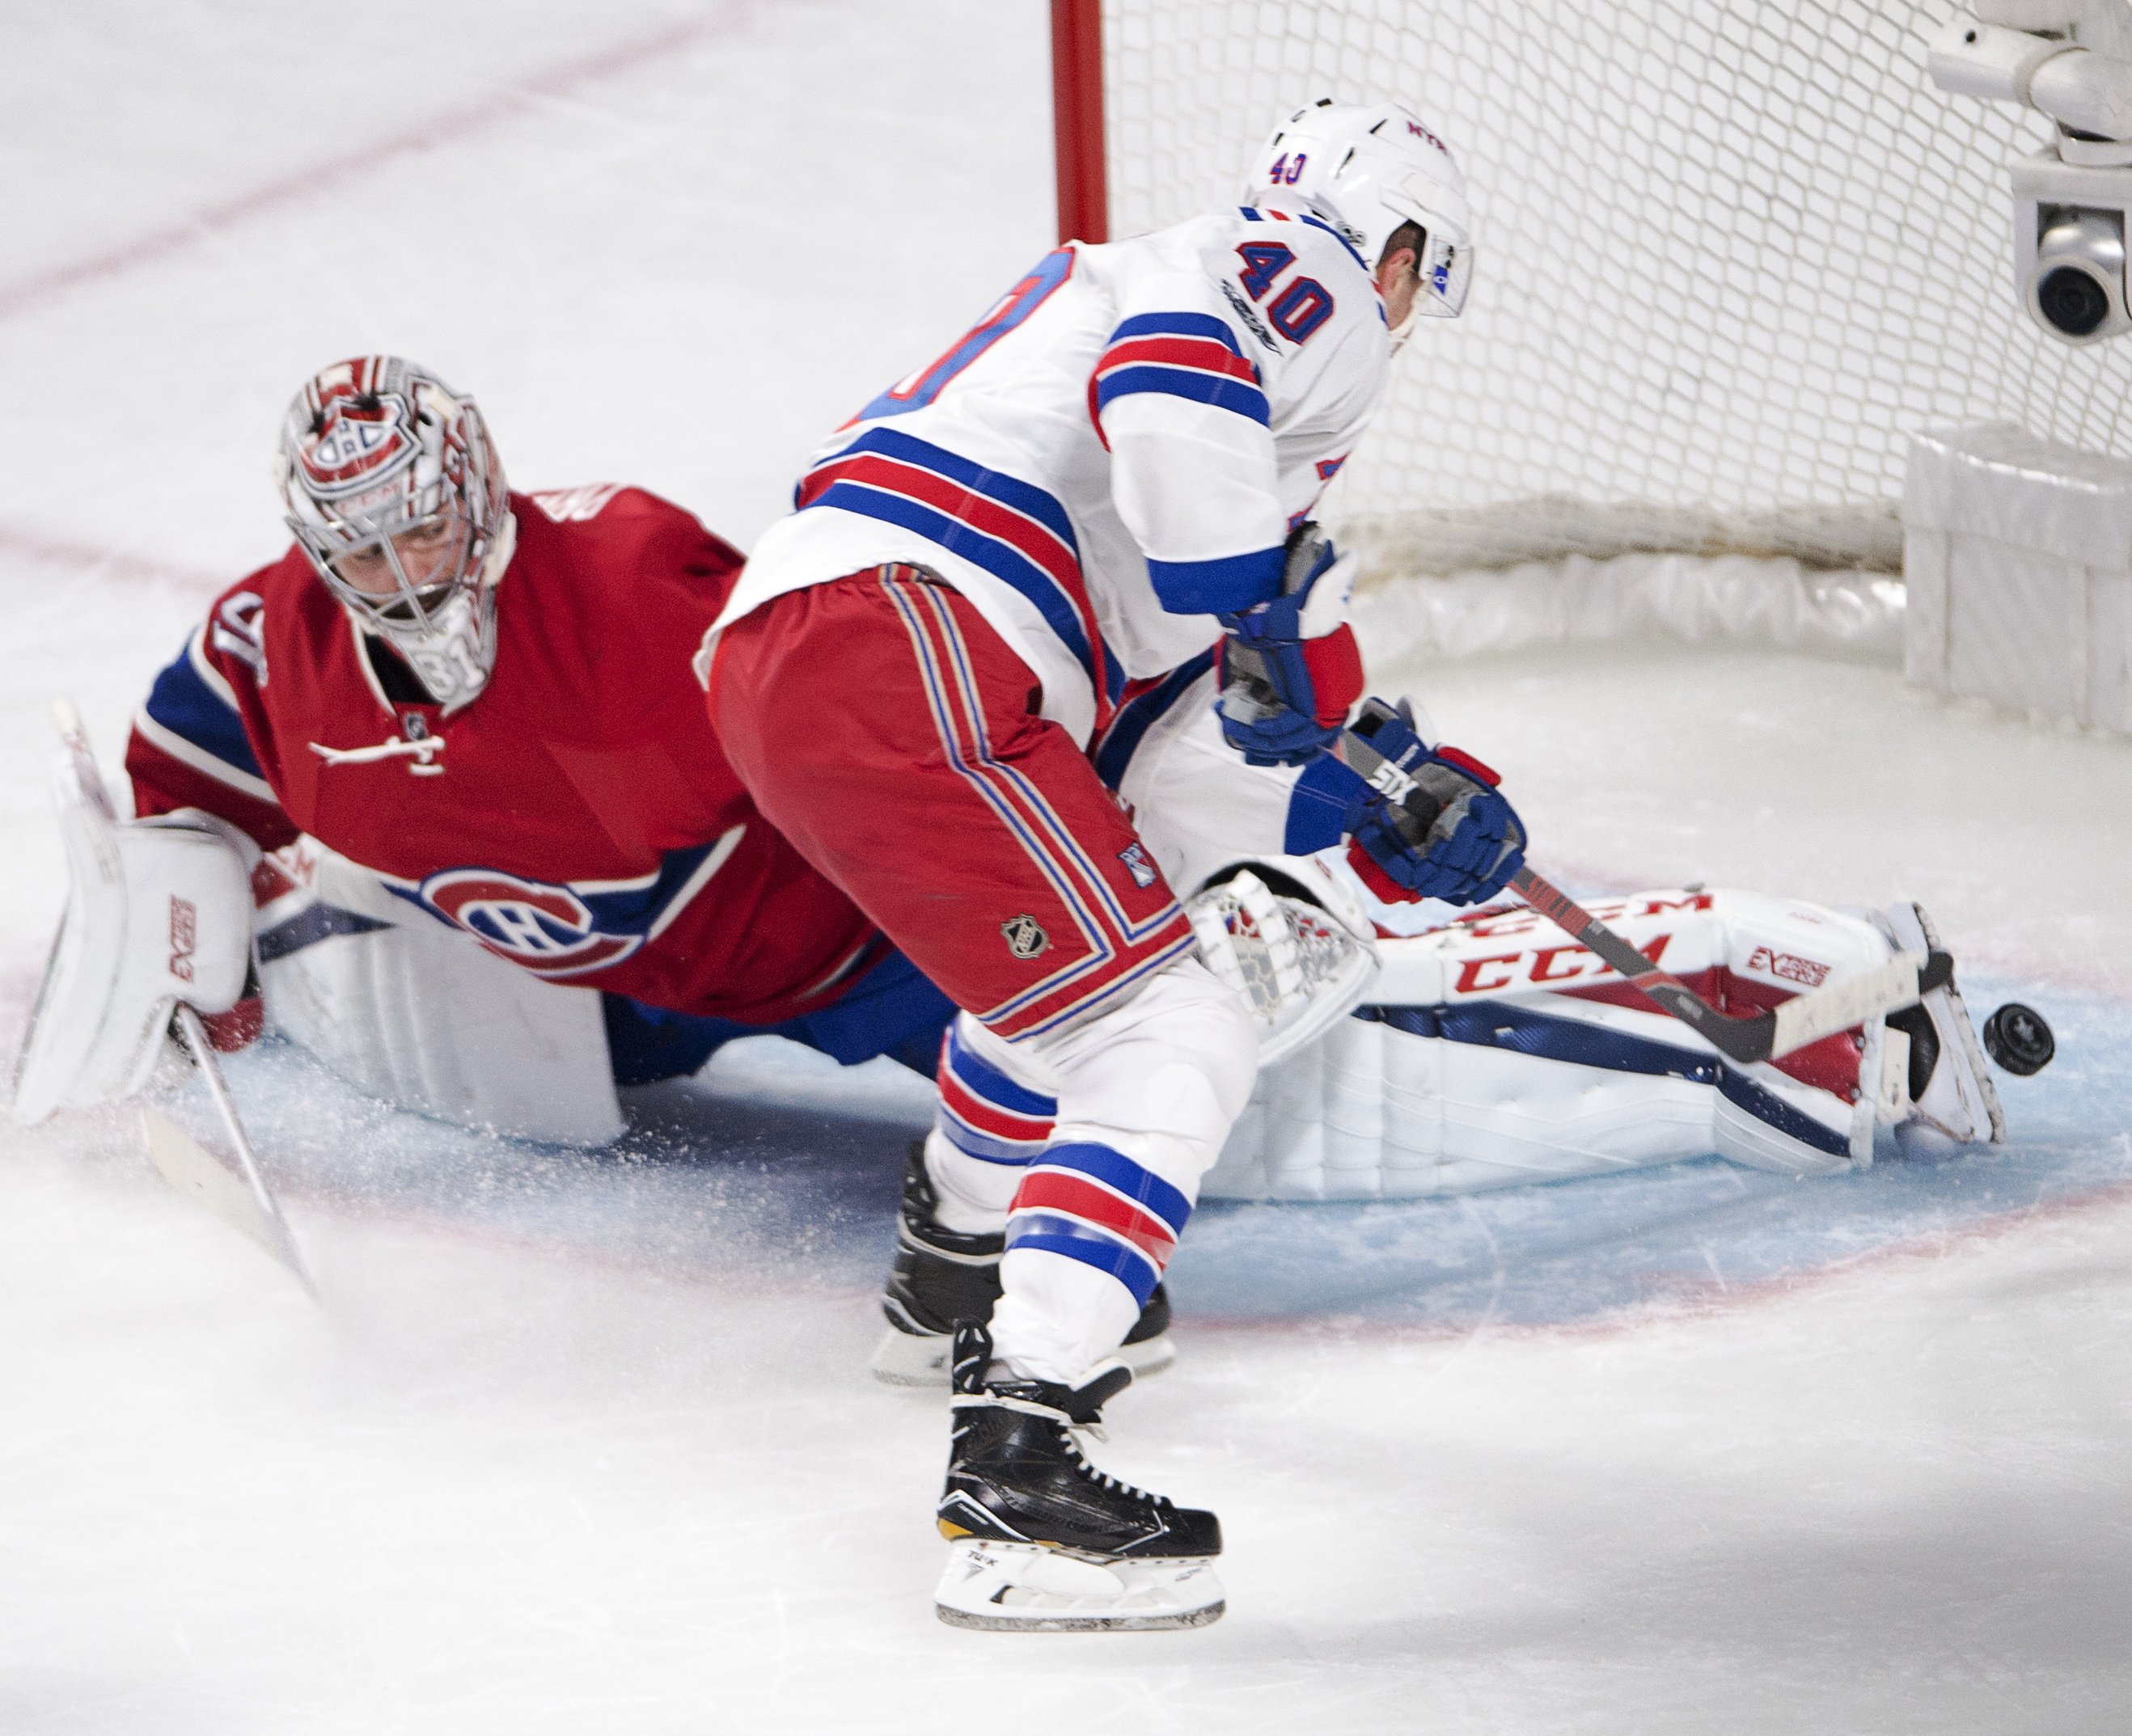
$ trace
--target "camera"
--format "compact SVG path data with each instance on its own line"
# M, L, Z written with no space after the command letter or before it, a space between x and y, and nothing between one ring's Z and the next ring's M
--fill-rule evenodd
M2049 335L2068 344L2084 346L2132 331L2132 309L2127 309L2127 214L2132 212L2132 170L2070 164L2048 152L2016 162L2013 170L2017 289L2031 317Z
M1971 0L1975 13L1957 13L1933 41L1928 64L1933 83L1947 93L2021 103L2054 122L2053 144L2011 165L2017 295L2035 323L2053 338L2073 346L2096 343L2132 330L2127 285L2127 231L2132 228L2132 60L2118 57L2132 37L2132 5L2120 0Z

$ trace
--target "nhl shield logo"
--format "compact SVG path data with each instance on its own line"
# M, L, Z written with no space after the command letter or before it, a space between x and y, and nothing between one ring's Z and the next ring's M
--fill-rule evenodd
M1048 947L1049 942L1047 932L1029 914L1022 914L1001 924L1001 931L1013 957L1019 961L1034 960Z

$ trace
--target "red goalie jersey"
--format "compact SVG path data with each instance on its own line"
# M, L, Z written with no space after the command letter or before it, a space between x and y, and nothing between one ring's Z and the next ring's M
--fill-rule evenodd
M724 760L687 661L729 593L742 558L681 509L637 489L591 488L511 498L517 543L497 591L495 669L478 697L449 714L429 699L388 645L360 630L296 549L223 592L179 657L161 674L137 720L126 759L141 816L196 806L231 820L271 850L306 833L372 870L411 904L540 976L691 1014L767 1024L822 1008L888 949L862 914L763 822Z

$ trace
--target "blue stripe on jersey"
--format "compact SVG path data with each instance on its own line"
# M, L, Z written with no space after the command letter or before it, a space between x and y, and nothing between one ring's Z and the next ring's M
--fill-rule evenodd
M838 479L809 500L803 510L829 506L894 525L925 537L993 574L1028 600L1094 683L1096 659L1080 615L1057 579L1021 549L911 496L892 492L878 482ZM1058 539L1077 570L1079 562L1078 543L1070 520L1056 498L1040 488L990 470L945 449L891 429L873 429L816 466L811 475L857 456L872 454L932 472L1024 516ZM1125 674L1116 659L1106 654L1104 700L1114 703L1123 687Z
M660 867L655 875L613 890L597 891L572 888L593 915L594 932L606 934L647 934L723 839L661 852Z
M1115 1278L1130 1292L1137 1305L1144 1308L1160 1276L1156 1267L1140 1250L1128 1243L1104 1234L1072 1218L1048 1213L1019 1213L1011 1223L1006 1236L1006 1251L1030 1250L1047 1252L1075 1259Z
M972 491L999 501L1037 520L1062 541L1078 562L1078 540L1070 518L1057 498L1043 489L987 468L949 450L896 429L877 429L868 431L824 463L833 463L862 452L872 452L934 471Z
M144 708L152 720L218 761L256 779L264 776L251 747L239 713L209 684L193 660L193 644L190 640L185 650L156 678Z
M1035 605L1048 625L1076 658L1092 683L1094 664L1087 637L1071 608L1042 572L1009 545L907 496L886 493L869 485L838 482L823 492L809 506L835 507L891 523L928 538L999 578Z
M1131 760L1148 730L1175 706L1187 691L1212 667L1215 653L1210 649L1177 668L1152 688L1136 696L1122 707L1102 738L1093 759L1099 779L1115 794L1119 789Z
M1284 565L1284 549L1276 546L1248 554L1200 561L1172 562L1148 559L1147 564L1153 586L1164 609L1174 613L1238 613L1278 596Z
M1149 393L1174 396L1231 410L1263 425L1270 425L1270 410L1263 391L1244 381L1224 376L1150 363L1136 363L1102 376L1097 386L1096 407L1099 413L1117 397Z
M1110 334L1106 348L1132 337L1173 335L1209 338L1221 343L1239 357L1244 354L1232 328L1222 319L1203 313L1175 310L1133 315L1121 322Z

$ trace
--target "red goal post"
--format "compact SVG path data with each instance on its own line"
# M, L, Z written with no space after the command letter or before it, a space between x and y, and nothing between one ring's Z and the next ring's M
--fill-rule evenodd
M1408 101L1448 141L1468 180L1477 223L1477 275L1464 319L1425 324L1400 361L1388 404L1327 508L1408 570L1442 571L1537 557L1656 549L1793 554L1815 563L1893 570L1900 565L1899 506L1909 436L1923 429L1999 419L2096 451L2132 448L2132 343L2070 352L2034 331L2014 303L2006 161L2041 141L2036 117L1941 95L1925 78L1926 46L1956 0L1052 0L1060 235L1087 240L1142 233L1236 199L1239 167L1281 112L1315 98Z

